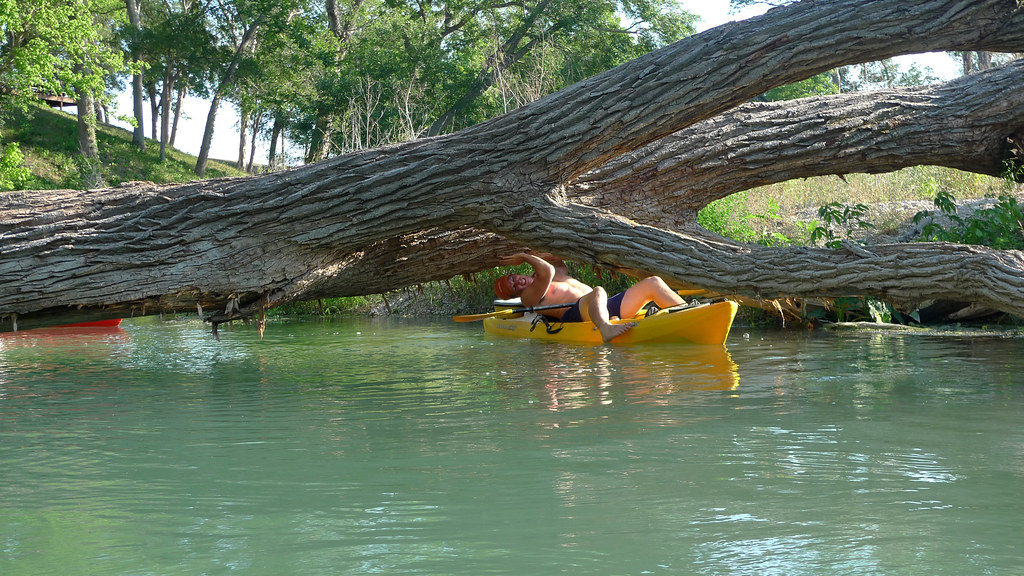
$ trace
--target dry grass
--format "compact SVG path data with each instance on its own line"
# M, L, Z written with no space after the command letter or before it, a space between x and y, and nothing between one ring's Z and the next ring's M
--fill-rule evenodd
M746 194L746 203L751 212L757 214L766 212L772 199L782 208L783 213L799 211L808 207L815 208L833 202L848 204L863 203L869 205L884 203L923 200L931 201L938 190L950 190L959 200L997 196L1005 190L1005 180L942 167L920 166L885 174L851 174L843 177L827 176L785 182L750 190Z
M959 203L982 198L994 198L1010 192L1020 197L1024 192L1020 185L1013 187L1006 180L942 167L920 166L885 174L850 174L843 177L827 176L790 181L748 190L719 202L727 202L730 223L726 224L726 230L748 230L754 237L736 238L746 242L773 232L795 244L807 244L809 227L820 223L818 208L834 202L849 206L864 204L870 208L864 220L873 224L872 235L895 237L905 233L914 215L921 210L934 210L933 201L938 191L950 191Z

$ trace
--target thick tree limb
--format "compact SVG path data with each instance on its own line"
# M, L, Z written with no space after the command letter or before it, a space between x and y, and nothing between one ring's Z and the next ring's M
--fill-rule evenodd
M750 104L695 125L609 163L583 177L567 189L574 201L620 214L629 214L633 220L699 237L708 235L695 227L696 213L710 201L761 185L814 176L860 172L877 173L920 164L942 165L994 176L1000 175L1007 155L1008 136L1024 130L1024 90L1020 89L1024 60L1013 65L936 86L834 96L790 102ZM358 264L329 279L317 290L326 294L378 292L427 280L442 279L496 265L497 256L517 249L499 236L472 229L464 231L419 232L412 238L396 238L363 252ZM733 268L750 264L721 255L710 265L716 277L729 277ZM789 295L806 294L789 285Z
M796 289L796 271L786 262L765 260L779 255L686 234L641 226L613 214L577 204L568 185L577 176L611 159L727 110L768 89L841 65L911 52L945 49L1020 50L1024 45L1024 10L1017 0L923 0L909 4L901 0L808 0L753 20L724 26L678 43L499 118L452 135L344 156L278 175L164 186L142 184L81 194L69 191L20 193L4 196L0 209L0 317L18 317L21 327L92 318L203 308L224 310L223 318L293 299L354 292L339 283L347 273L412 239L428 243L442 231L483 229L507 239L602 264L660 272L680 282L725 288L708 254L732 257L734 285L751 294ZM988 266L1021 270L1019 257L972 250L977 267L987 269L975 282L960 278L951 284L963 294L986 286L987 300L1016 313L1021 288L998 280ZM882 291L919 290L921 281L899 273L895 256L865 259L892 276ZM853 256L813 250L797 251L822 270L865 265ZM464 259L446 267L425 259L433 267L416 270L419 278L463 272ZM860 283L823 284L843 293L872 289ZM949 256L953 268L965 252Z
M861 250L835 250L815 248L772 248L715 241L704 236L646 226L597 211L587 215L580 210L568 210L553 206L544 211L544 228L556 230L579 227L581 218L596 230L584 252L580 253L578 243L558 242L551 248L599 262L613 261L617 265L640 270L655 270L670 280L686 285L690 284L720 292L737 293L768 299L786 296L819 297L858 295L898 301L949 300L968 301L1024 317L1024 253L944 243L873 245Z
M1005 67L965 77L943 85L849 94L784 102L747 104L712 119L694 125L632 153L626 154L587 174L571 186L570 195L587 204L619 212L631 205L645 207L633 217L646 223L671 227L694 225L697 212L712 201L754 187L800 178L833 174L889 172L915 165L939 165L992 176L1002 176L1008 160L1024 166L1024 157L1017 158L1010 149L1017 134L1024 134L1024 59Z
M762 16L712 29L582 82L533 104L466 131L496 133L509 123L532 129L509 142L531 162L548 164L553 179L563 183L612 159L749 100L770 88L787 84L848 64L879 60L896 55L985 45L987 50L1010 51L1024 43L1024 12L1018 0L979 0L971 2L806 1L771 10ZM580 127L580 118L589 119L590 127Z

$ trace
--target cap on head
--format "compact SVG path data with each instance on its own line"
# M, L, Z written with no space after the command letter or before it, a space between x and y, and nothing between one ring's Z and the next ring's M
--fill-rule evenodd
M503 300L507 300L515 297L513 288L513 284L511 280L511 275L507 275L499 278L494 282L494 291L498 298Z

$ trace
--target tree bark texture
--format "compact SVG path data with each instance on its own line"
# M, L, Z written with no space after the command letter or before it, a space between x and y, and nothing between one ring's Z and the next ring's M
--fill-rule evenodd
M1021 91L1021 74L983 74L955 87L774 105L747 105L720 119L712 119L769 89L840 66L909 53L938 50L1020 51L1024 45L1024 7L1016 0L875 0L807 0L744 22L728 24L684 40L495 119L454 134L345 155L284 173L165 186L137 183L105 190L12 193L0 203L0 329L31 326L202 308L220 322L290 300L373 293L494 266L502 251L521 244L598 265L660 274L678 284L758 297L867 295L881 298L962 299L1024 316L1024 253L942 244L886 245L835 251L809 248L774 249L736 244L690 227L695 211L713 199L767 182L806 175L891 170L900 164L960 162L959 167L990 173L1000 155L991 151L1024 133L1017 94L1000 102L996 90ZM945 152L946 143L927 131L967 110L953 136L966 160ZM671 212L671 217L637 209L637 195ZM685 144L658 161L657 153L696 137L694 149Z
M747 104L673 134L639 150L614 159L570 184L570 194L579 202L619 212L629 205L642 206L632 218L654 225L673 227L693 225L698 211L712 201L746 189L794 179L833 174L888 172L915 165L938 165L991 176L1002 176L1024 128L1024 92L1020 85L1024 75L1024 59L1004 67L943 85L849 94L780 102Z

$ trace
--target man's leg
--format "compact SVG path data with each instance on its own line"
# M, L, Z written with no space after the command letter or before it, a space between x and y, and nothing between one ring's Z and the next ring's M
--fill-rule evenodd
M579 306L583 319L593 322L601 333L603 341L607 342L632 328L634 324L629 323L623 324L611 324L607 308L607 292L601 287L597 287L581 298Z
M631 318L649 302L654 302L659 308L667 308L681 304L685 301L658 276L650 276L638 282L625 291L621 305L621 318Z

